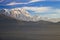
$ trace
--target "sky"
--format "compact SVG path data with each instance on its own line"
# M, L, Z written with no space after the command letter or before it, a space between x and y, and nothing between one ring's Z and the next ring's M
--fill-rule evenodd
M27 10L30 14L34 16L35 15L46 17L53 18L60 18L60 0L0 0L0 9L5 9L3 8L7 9L18 8L23 8Z

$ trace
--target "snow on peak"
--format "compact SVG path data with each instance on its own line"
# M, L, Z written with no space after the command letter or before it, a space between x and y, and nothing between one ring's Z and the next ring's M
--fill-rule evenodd
M27 16L31 16L30 15L25 9L19 8L13 8L15 9L11 9L11 13L12 12L15 14L23 14Z
M9 9L11 10L6 9L2 9L0 10L0 14L3 14L10 17L14 18L18 20L28 21L32 21L32 17L29 13L29 11L28 13L25 9L19 8L15 8L13 9Z

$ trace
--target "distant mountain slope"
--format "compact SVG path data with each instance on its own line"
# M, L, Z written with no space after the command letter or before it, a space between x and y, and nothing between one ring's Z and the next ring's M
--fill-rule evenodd
M22 24L22 23L27 25L28 24L32 24L30 25L37 24L37 25L40 24L44 25L45 23L45 25L52 24L59 24L60 22L56 23L51 22L42 20L34 22L35 21L25 21L14 19L16 18L9 17L3 14L0 14L0 23L18 23Z

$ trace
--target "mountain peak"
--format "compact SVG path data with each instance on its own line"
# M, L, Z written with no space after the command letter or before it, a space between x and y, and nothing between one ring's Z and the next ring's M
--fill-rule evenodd
M21 8L15 8L10 10L12 11L12 12L16 14L23 14L27 16L30 16L29 11L28 13L25 9Z
M29 21L31 21L31 17L33 17L29 14L30 13L25 10L26 9L19 8L15 8L13 9L9 9L11 10L5 9L0 10L0 14L3 14L10 17L14 18L18 20Z

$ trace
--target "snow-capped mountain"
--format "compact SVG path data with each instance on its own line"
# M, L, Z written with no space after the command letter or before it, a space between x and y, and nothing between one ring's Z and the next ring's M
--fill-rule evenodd
M0 14L3 14L10 17L14 18L18 20L29 21L40 21L41 20L53 22L59 22L60 21L59 17L58 19L56 18L52 18L42 17L37 15L33 16L31 16L29 12L22 8L16 8L12 9L8 10L10 9L2 9L0 10Z
M10 17L20 20L27 21L31 21L32 16L28 13L30 12L28 12L24 9L19 8L15 8L13 9L9 9L11 10L5 9L0 10L0 14L3 14Z

